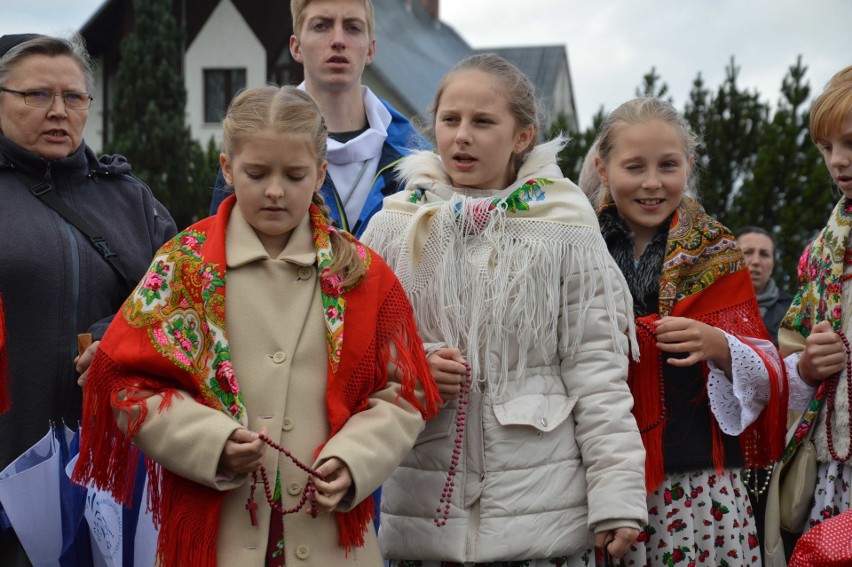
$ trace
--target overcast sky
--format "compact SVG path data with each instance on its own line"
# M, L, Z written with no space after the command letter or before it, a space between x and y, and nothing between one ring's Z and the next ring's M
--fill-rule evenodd
M523 45L566 44L580 124L585 128L601 104L609 110L633 96L644 75L654 66L668 86L676 104L681 109L697 73L701 72L706 84L714 90L721 84L729 58L733 55L740 69L739 85L760 91L763 99L774 103L779 97L781 82L788 68L802 55L813 90L819 91L834 72L852 63L852 0L441 0L441 19L455 28L474 48ZM30 31L55 34L79 28L100 6L103 0L0 0L0 35Z

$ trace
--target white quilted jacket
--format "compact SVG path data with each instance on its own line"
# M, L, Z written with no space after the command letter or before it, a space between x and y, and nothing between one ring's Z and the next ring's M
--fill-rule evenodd
M622 276L606 251L593 210L581 191L560 175L554 161L558 142L538 146L528 158L515 184L504 190L458 194L451 188L436 155L417 153L402 162L408 190L386 200L384 210L373 218L363 239L394 267L412 302L426 348L448 345L460 348L471 365L474 383L448 523L438 528L435 521L456 438L457 403L450 402L420 435L414 448L384 485L379 539L385 558L479 562L546 558L579 554L592 545L594 532L621 526L640 527L647 517L644 483L644 449L631 411L632 399L626 383L629 343L633 335L631 298ZM475 201L504 197L532 177L551 177L555 182L543 185L545 198L517 216L491 211L487 226L459 222L459 210L482 210ZM413 188L427 189L425 203L410 204Z

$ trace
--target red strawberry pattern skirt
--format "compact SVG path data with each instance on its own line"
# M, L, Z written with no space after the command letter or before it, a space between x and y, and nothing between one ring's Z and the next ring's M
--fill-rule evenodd
M623 560L623 565L643 567L675 566L692 567L700 566L715 567L760 567L762 563L751 503L739 471L726 471L720 475L711 470L697 472L668 474L665 480L655 492L648 495L649 522L640 533L639 537Z
M852 468L836 461L832 461L828 463L818 463L817 480L814 496L814 503L809 520L806 524L805 531L832 517L836 516L850 509L850 486L852 486Z

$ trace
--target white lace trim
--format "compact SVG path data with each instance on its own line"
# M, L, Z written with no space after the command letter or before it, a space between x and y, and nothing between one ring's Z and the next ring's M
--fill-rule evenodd
M784 359L788 377L789 398L788 403L788 409L802 414L807 408L816 390L816 387L812 387L804 382L798 372L798 364L800 357L800 353L793 353Z
M768 371L762 358L753 349L758 348L777 362L779 366L781 362L774 346L771 342L759 339L744 337L748 344L725 332L731 354L733 379L729 380L725 373L712 362L707 361L710 369L707 388L711 409L721 429L725 434L735 436L740 434L755 421L768 403L770 395L770 385Z

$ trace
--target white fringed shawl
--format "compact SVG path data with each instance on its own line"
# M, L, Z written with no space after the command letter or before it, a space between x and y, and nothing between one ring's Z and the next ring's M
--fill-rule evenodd
M421 337L426 343L441 343L459 348L471 366L474 389L488 389L491 396L502 396L510 372L522 375L527 365L527 353L537 349L544 360L558 362L558 352L571 357L581 349L587 311L598 289L604 289L609 329L615 346L623 330L617 327L617 306L628 320L631 351L637 354L630 293L614 294L611 278L619 278L622 290L628 289L602 238L595 214L584 193L561 175L555 159L563 140L557 139L538 146L528 155L515 183L503 190L456 189L452 185L437 154L421 151L404 158L398 166L405 190L385 200L383 211L374 216L362 240L382 256L395 271L410 298ZM487 353L497 353L502 365L495 371L484 367ZM577 310L576 328L571 328L571 317L560 317L569 310ZM510 369L511 351L517 347L517 361ZM520 199L508 200L523 185ZM571 299L568 289L578 290Z

